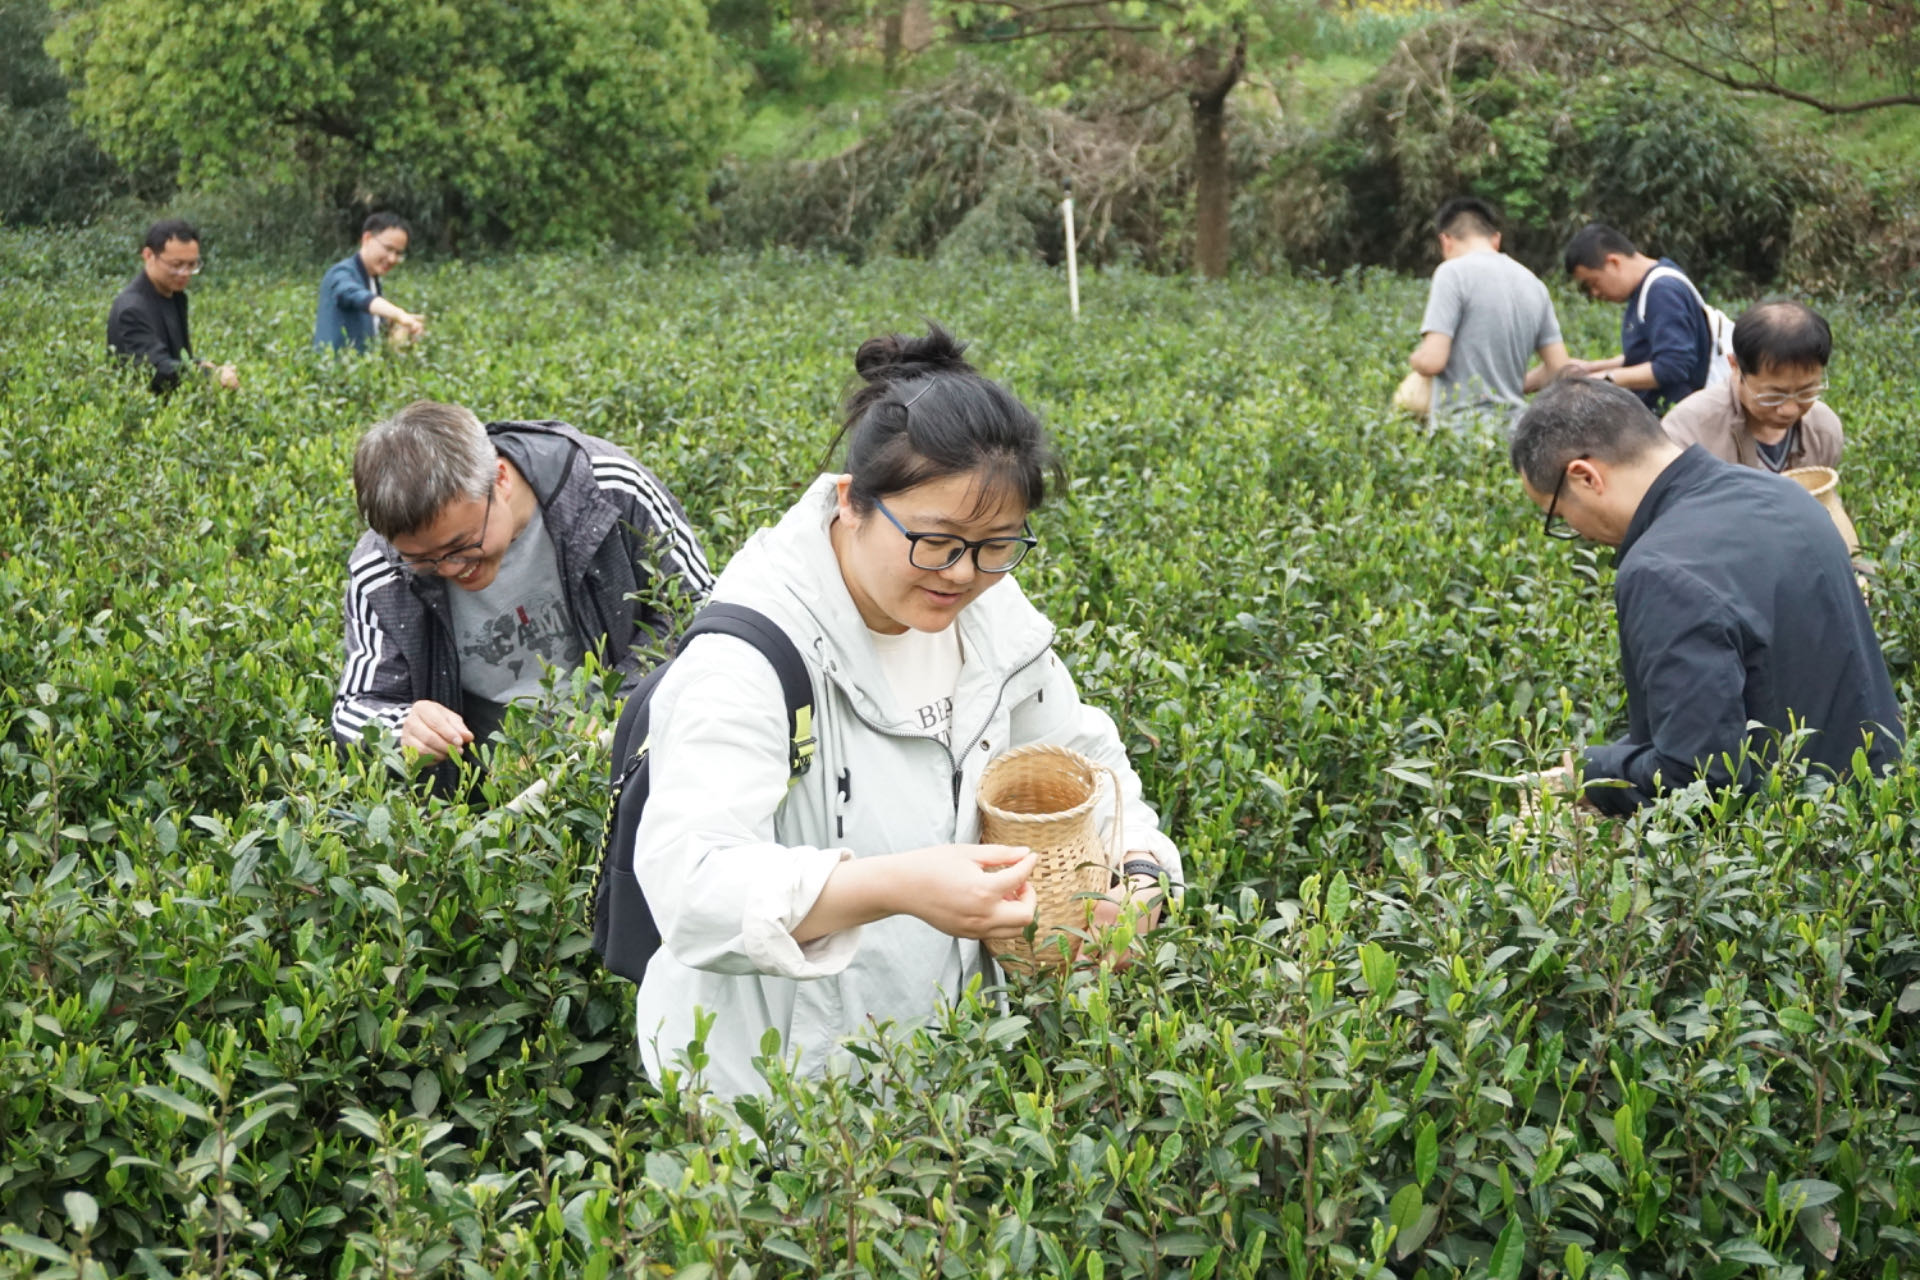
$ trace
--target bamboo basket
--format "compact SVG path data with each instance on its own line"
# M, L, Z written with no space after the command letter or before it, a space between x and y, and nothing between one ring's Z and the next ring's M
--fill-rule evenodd
M1030 847L1038 856L1029 881L1036 893L1036 925L1031 942L1023 933L986 938L982 943L1014 972L1063 967L1067 960L1054 936L1062 930L1086 928L1090 905L1085 895L1107 893L1123 842L1119 783L1115 772L1066 747L1039 744L1013 749L994 759L985 769L978 790L982 842ZM1106 775L1114 802L1113 838L1110 848L1100 838L1095 813L1100 777Z
M1834 468L1821 466L1810 466L1790 469L1781 473L1799 483L1825 507L1836 528L1843 538L1850 556L1859 553L1859 543L1856 531L1838 493L1839 472Z

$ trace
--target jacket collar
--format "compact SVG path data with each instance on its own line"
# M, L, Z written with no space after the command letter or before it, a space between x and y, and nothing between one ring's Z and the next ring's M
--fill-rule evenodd
M1711 483L1714 471L1726 465L1698 444L1689 446L1664 469L1647 490L1616 551L1615 562L1619 563L1666 509L1685 496Z
M186 289L177 290L170 296L161 294L144 268L136 270L134 277L130 283L138 292L164 305L179 305L185 307Z
M863 717L882 725L904 724L896 708L884 706L874 694L878 657L867 628L846 587L828 532L836 511L834 476L819 477L773 528L760 530L730 561L716 585L714 596L759 606L770 603L798 628L794 638L841 687ZM1011 577L971 602L956 621L967 664L962 678L964 688L983 680L997 687L1049 650L1054 630Z
M342 263L350 264L350 268L359 279L362 285L372 290L377 294L381 292L378 280L371 275L357 247Z

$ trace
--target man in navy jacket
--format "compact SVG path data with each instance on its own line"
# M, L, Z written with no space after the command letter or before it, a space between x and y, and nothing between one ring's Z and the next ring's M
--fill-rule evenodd
M1614 603L1630 721L1625 738L1583 752L1584 801L1604 812L1621 816L1702 775L1714 786L1753 789L1781 752L1781 735L1808 730L1795 750L1816 769L1845 778L1862 747L1874 773L1899 760L1904 738L1901 713L1843 542L1820 503L1793 480L1723 462L1696 445L1682 450L1634 395L1596 379L1570 376L1550 387L1518 421L1510 458L1553 536L1586 538L1617 547Z
M364 222L360 244L354 253L328 269L321 284L314 336L315 347L337 349L350 345L362 351L377 334L380 319L395 325L409 340L423 332L424 317L405 311L383 298L380 279L405 258L410 236L406 222L391 213L374 213Z
M1595 223L1584 228L1566 245L1564 260L1567 271L1593 297L1624 304L1621 354L1598 361L1576 363L1580 370L1634 391L1649 408L1660 413L1704 387L1713 373L1714 341L1703 298L1673 260L1649 257L1613 227Z

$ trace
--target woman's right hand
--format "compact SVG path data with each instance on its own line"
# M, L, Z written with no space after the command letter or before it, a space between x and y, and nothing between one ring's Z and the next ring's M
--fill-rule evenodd
M1027 882L1037 858L1029 849L998 845L946 844L893 854L849 859L836 866L809 912L792 930L792 937L804 944L825 935L897 915L913 915L949 936L971 939L1019 932L1033 920L1036 908L1033 888Z
M934 846L898 855L910 874L900 908L950 936L972 939L1019 932L1032 922L1037 905L1029 879L1038 857L1029 849L1002 845L950 844Z

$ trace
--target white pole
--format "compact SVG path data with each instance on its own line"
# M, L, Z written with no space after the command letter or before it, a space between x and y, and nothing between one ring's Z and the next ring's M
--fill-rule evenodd
M1073 204L1071 193L1071 178L1067 178L1065 186L1066 193L1062 203L1066 245L1068 284L1071 314L1076 321L1080 312L1077 276L1077 251Z

